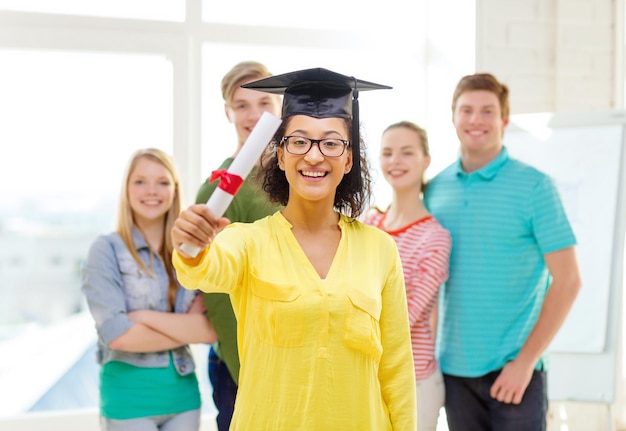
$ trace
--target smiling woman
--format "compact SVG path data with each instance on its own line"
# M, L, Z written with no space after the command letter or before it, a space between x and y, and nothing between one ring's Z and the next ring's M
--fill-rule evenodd
M177 182L163 165L146 157L138 159L128 178L128 202L133 213L134 221L141 230L147 230L154 219L162 219L176 198L180 203L181 197L176 195L180 192ZM154 250L160 251L162 247L162 238L155 238L153 243L149 242Z
M100 379L100 413L105 430L146 429L150 427L171 427L183 431L198 431L200 422L200 393L193 360L188 344L213 342L217 338L211 324L205 317L205 310L201 296L180 286L175 276L171 261L172 245L169 233L174 220L181 208L180 182L176 166L172 158L161 150L148 148L136 152L132 155L122 182L115 233L99 236L90 248L83 274L82 289L95 322L98 335L98 361L101 366Z
M335 195L334 191L352 168L352 152L344 152L345 148L348 141L340 138L349 136L347 121L340 118L331 118L317 119L303 115L296 115L288 120L284 132L290 136L282 138L277 150L278 167L284 172L286 180L289 184L289 195L293 202L298 196L306 200L326 199L330 207L334 207ZM334 138L313 139L290 135L296 133L311 136L337 136ZM324 278L328 268L320 268L318 272ZM327 148L329 142L335 144ZM318 143L316 147L312 142Z
M244 87L283 95L282 124L273 139L273 152L260 165L258 174L271 201L284 205L283 209L252 223L232 223L224 217L217 218L205 205L195 205L182 212L173 229L174 261L178 277L186 288L229 294L237 319L237 331L241 365L238 392L230 430L263 429L267 430L324 429L397 431L416 429L415 392L408 318L401 263L393 239L380 230L366 226L355 219L368 203L371 182L359 131L358 91L390 88L316 67L250 82ZM188 256L180 247L184 242L202 249L197 257Z

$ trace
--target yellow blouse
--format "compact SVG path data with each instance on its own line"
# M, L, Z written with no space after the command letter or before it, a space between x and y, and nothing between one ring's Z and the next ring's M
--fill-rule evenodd
M211 246L194 259L184 259L175 252L173 260L180 283L188 289L229 293L238 322L238 340L241 365L239 385L231 431L364 430L380 431L391 430L414 431L416 427L416 402L412 352L402 268L394 239L384 232L342 215L339 224L342 234L339 246L326 279L322 281L291 232L291 224L278 212L273 215L249 224L233 223L217 236Z

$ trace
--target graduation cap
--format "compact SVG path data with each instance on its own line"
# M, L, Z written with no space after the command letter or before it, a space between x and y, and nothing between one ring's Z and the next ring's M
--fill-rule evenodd
M304 115L319 118L344 118L352 120L353 126L351 144L354 155L353 159L359 166L360 143L358 97L359 90L392 89L388 86L377 84L347 76L322 68L311 68L273 76L245 84L240 87L257 90L273 94L283 95L282 116L284 118L295 115Z

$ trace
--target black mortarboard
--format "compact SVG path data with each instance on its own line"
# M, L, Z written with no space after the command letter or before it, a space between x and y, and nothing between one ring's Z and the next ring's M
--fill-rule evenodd
M335 117L352 119L353 127L351 144L357 161L360 149L358 94L359 90L391 89L391 87L357 79L353 77L347 76L322 68L313 68L273 76L242 85L242 87L274 94L283 94L282 118L294 115L305 115L318 118L328 118Z
M275 94L284 94L282 112L283 117L300 114L319 118L338 117L351 119L353 115L352 101L358 99L358 90L390 89L391 87L361 80L321 68L313 68L269 77L242 85L243 88L248 88Z

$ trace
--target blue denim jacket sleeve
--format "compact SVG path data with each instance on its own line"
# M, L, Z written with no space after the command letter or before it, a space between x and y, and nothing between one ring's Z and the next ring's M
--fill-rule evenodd
M105 236L101 236L91 246L83 271L83 277L82 290L85 296L91 313L95 321L99 339L103 344L107 345L128 330L133 324L128 317L122 275L120 271L113 243Z

